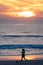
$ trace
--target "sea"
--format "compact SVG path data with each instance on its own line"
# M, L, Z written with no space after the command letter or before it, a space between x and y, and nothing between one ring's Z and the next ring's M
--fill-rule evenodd
M21 52L22 50L20 49L24 48L25 50L25 54L28 55L43 55L43 23L38 21L38 23L31 23L33 22L29 23L31 22L25 23L17 23L19 24L15 23L17 24L13 23L4 23L6 24L2 23L0 25L0 56L19 56L20 55L21 57Z

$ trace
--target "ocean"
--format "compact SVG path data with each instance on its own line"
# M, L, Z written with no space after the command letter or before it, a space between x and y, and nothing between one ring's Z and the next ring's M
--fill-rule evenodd
M5 24L1 23L3 24L0 24L0 56L19 56L20 55L21 57L21 49L24 48L26 52L25 54L28 55L43 55L43 24L38 23L34 23L30 24L32 23L25 24L27 23L19 24L15 24L11 23Z

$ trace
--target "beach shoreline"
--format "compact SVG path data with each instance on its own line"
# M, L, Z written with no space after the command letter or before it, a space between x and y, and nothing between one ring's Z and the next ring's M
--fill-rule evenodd
M5 61L10 60L21 60L21 56L0 56L0 61L2 61L7 60ZM43 59L43 55L27 55L24 57L28 60L39 60Z

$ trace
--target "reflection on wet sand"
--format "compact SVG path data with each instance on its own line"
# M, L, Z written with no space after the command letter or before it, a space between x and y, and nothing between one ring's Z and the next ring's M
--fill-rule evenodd
M21 60L21 56L0 56L0 60ZM43 59L43 55L27 55L26 58L28 60L39 60Z

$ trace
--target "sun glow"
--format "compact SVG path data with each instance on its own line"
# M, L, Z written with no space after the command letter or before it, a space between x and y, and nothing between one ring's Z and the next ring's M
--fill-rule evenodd
M7 15L12 16L16 17L14 16L19 17L28 17L37 16L35 17L39 16L37 17L43 17L43 0L35 0L37 1L33 0L32 1L30 0L0 0L0 14L4 14Z
M19 11L18 16L23 17L31 17L36 15L31 11L23 11L25 12L20 12Z
M10 16L13 16L13 17L32 17L36 15L33 11L22 11L22 12L6 12L6 13L4 13L6 15L6 14ZM3 14L3 13L2 13Z

